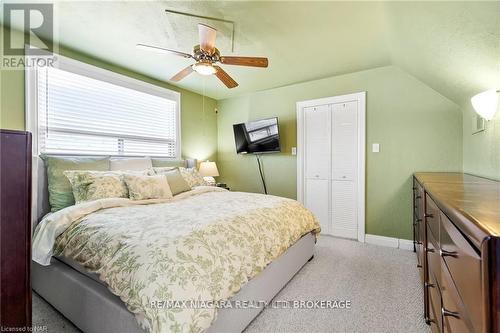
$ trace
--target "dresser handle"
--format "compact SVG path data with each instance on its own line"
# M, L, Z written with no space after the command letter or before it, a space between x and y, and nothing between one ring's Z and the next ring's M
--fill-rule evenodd
M418 195L414 198L416 199L420 199L423 198L419 195Z
M427 248L426 251L431 253L435 253L435 250L432 248Z
M424 285L427 287L432 288L436 287L435 286L435 284L430 283L426 282L425 283Z
M417 268L422 268L422 265L418 264L417 263Z
M422 222L422 219L416 219L415 222L420 223L418 222Z
M432 319L428 319L426 322L428 325L433 324L437 324L436 320Z
M459 257L458 256L458 253L454 251L447 251L442 249L441 248L439 252L441 257L445 257L448 256L455 258Z
M441 310L443 316L447 316L452 317L459 319L460 319L459 313L447 310L446 309L442 307Z
M424 217L427 218L432 218L435 216L432 214L424 214Z

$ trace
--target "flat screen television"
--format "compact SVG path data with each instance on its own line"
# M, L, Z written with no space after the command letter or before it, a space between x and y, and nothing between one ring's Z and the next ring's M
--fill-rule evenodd
M278 119L276 118L272 118L255 121L245 123L235 124L233 126L237 154L255 154L280 152L280 143L279 136Z

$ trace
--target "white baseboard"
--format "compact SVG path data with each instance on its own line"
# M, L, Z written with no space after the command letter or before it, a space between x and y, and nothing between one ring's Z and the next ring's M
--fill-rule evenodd
M365 234L365 242L371 244L388 247L396 248L413 251L413 241L404 239L399 239L391 237L379 236L380 235Z
M413 251L414 245L412 240L400 239L399 240L399 248L405 250Z

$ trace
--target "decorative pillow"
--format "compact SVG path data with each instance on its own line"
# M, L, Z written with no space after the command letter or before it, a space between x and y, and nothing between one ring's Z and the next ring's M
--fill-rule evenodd
M189 168L179 167L179 170L182 176L191 188L195 186L204 186L208 185L203 178L196 168Z
M49 197L49 201L52 213L64 208L75 204L75 201L71 184L63 172L67 170L109 170L109 157L90 158L74 157L61 157L42 155L41 157L44 161L46 165Z
M68 179L72 187L75 200L77 204L82 202L106 198L128 198L128 189L123 179L123 172L103 171L73 170L64 171L64 174Z
M128 188L129 194L130 199L134 200L157 199L167 199L172 198L172 193L169 184L165 175L145 176L127 174L123 176Z
M178 168L162 167L160 168L153 168L157 174L166 176L168 182L172 193L174 196L180 193L185 192L191 190L191 188L182 176Z
M186 161L184 160L175 160L169 159L163 158L165 159L159 158L152 158L152 166L155 167L185 167L186 165Z
M110 158L110 171L120 171L124 170L131 171L140 171L152 168L152 163L151 158L147 157L143 158Z

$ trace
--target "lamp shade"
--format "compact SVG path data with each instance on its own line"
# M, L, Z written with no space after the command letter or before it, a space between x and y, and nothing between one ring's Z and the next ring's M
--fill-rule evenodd
M475 111L483 118L487 120L493 119L497 111L498 103L498 92L494 89L482 92L476 95L471 98L471 103Z
M199 171L202 176L205 177L214 177L219 176L219 173L215 162L205 161L207 162L202 162L200 165Z

